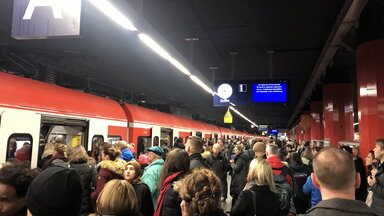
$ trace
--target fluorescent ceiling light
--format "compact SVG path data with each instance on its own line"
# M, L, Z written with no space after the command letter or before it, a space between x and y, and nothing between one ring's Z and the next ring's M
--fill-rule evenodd
M248 121L249 122L253 125L257 127L259 126L253 122L246 117L236 109L232 106L230 106L228 107L241 117Z
M167 60L171 59L172 58L168 52L163 48L155 41L149 36L145 34L140 33L138 36L143 43L145 44L156 53L162 57L163 58Z
M172 58L168 59L169 62L183 73L186 75L190 76L191 74L189 70L185 68L182 64L175 59L171 57Z
M197 84L204 89L204 90L213 95L214 93L210 87L209 87L205 84L197 77L193 75L191 75L190 78Z
M89 0L92 4L96 6L99 10L118 24L124 28L131 31L138 31L137 29L129 19L116 8L107 0Z

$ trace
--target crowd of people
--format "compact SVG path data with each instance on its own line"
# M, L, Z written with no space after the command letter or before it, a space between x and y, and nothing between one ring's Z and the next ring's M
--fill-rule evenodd
M319 142L305 142L300 144L296 142L273 140L265 141L226 139L219 139L217 143L194 136L189 136L184 143L177 143L172 147L163 148L159 146L149 147L144 155L136 155L132 147L124 141L120 141L113 145L106 142L98 146L96 158L89 156L83 146L79 145L68 149L64 143L48 143L37 168L31 169L29 163L16 160L9 161L0 166L0 216L85 216L141 216L164 216L168 215L219 216L225 215L238 216L256 215L261 216L318 215L384 215L384 139L378 139L373 150L367 156L365 165L359 155L358 147L323 147ZM220 206L228 200L228 193L232 197L231 210L226 212ZM231 178L229 185L228 174Z

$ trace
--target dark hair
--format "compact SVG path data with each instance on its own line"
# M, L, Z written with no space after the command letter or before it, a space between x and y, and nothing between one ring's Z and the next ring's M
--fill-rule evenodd
M161 188L166 178L171 175L177 172L181 171L188 172L190 169L190 160L188 154L184 150L180 149L176 149L172 150L168 155L163 165L160 176L158 184L158 187Z
M8 162L0 169L0 183L3 184L8 185L14 188L18 197L25 197L28 190L28 188L33 179L39 174L39 170L37 169L31 169L30 166L29 162L22 162L15 160L14 161Z
M294 152L292 153L291 154L290 159L290 163L292 163L303 164L302 160L299 154L295 152Z
M318 146L314 147L314 149L316 152L320 152L322 148L323 147L319 147Z
M352 155L352 148L351 148L348 146L341 146L340 149L341 149Z
M293 146L291 144L287 144L286 147L293 149Z
M105 148L103 149L103 153L108 156L109 156L110 160L114 161L118 157L121 155L121 152L115 148L113 147L108 147L110 148Z

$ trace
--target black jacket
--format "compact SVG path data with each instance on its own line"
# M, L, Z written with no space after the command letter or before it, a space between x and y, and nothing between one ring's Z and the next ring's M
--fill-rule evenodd
M195 168L200 168L204 167L205 168L210 169L209 165L205 162L200 153L197 153L193 154L189 156L190 160L190 170L197 169Z
M306 197L306 195L304 194L302 189L304 184L306 183L308 176L310 176L310 169L308 165L295 163L290 163L289 166L291 172L292 178L294 185L294 190L293 194L296 196Z
M151 195L149 187L144 183L142 182L135 182L137 183L132 183L132 185L135 191L138 202L138 206L137 211L141 213L144 216L152 216L154 212L154 209Z
M375 177L376 178L376 182L373 186L372 184L371 190L373 191L373 198L371 208L379 215L384 215L384 163L381 163L378 168L378 169L377 173Z
M254 202L256 202L256 216L278 216L280 212L280 205L279 198L276 193L270 191L269 186L263 185L265 186L260 186L254 185L249 190L245 190L241 192L237 200L230 213L231 216L251 216L255 215L254 208ZM255 201L253 197L251 191L255 192L256 199Z
M79 175L80 175L83 189L82 200L81 210L80 213L83 214L87 214L93 212L92 206L91 204L90 195L93 191L92 192L92 188L94 189L96 187L97 177L98 179L98 174L95 168L83 161L83 163L70 164L69 167L76 170Z
M172 184L170 185L165 194L163 202L163 205L161 209L161 214L162 216L175 215L182 215L180 205L182 201L179 196L179 194L178 192L174 190L174 182L175 182L181 179L185 176L185 173L181 173L183 174L180 174L174 179Z
M363 201L365 202L367 195L367 176L366 169L364 165L363 160L359 157L358 157L354 160L356 171L360 173L360 179L361 181L360 186L357 190L356 188L355 195L357 200Z
M326 215L349 216L374 216L379 215L381 214L376 214L363 202L357 200L353 200L337 198L331 198L333 199L329 199L321 201L315 206L307 211L307 216L322 216Z
M246 183L247 172L246 170L247 164L246 166L246 161L244 158L245 156L243 152L242 152L235 156L233 167L232 179L230 187L230 194L231 196L235 195L239 195L242 190L243 190Z
M221 179L222 179L227 177L226 173L231 169L229 161L226 159L225 159L223 155L219 154L217 157L212 153L211 155L207 157L206 162L211 168L212 171Z

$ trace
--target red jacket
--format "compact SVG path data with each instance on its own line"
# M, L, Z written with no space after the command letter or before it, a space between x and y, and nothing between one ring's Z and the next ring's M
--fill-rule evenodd
M272 156L268 158L267 159L267 160L270 164L272 168L272 170L275 175L279 175L281 172L281 170L277 170L283 168L285 166L278 157L279 156ZM291 186L293 189L293 183L292 178L288 173L285 177L287 181Z

